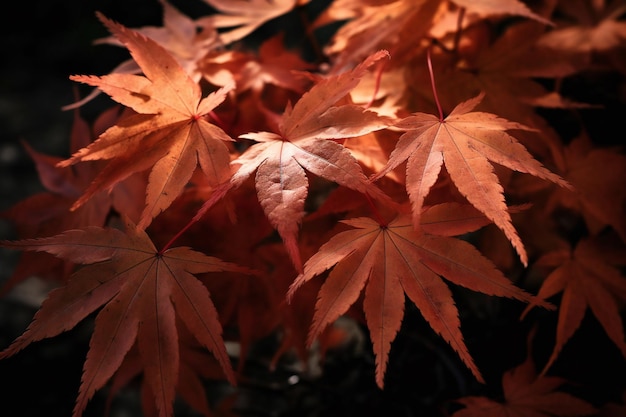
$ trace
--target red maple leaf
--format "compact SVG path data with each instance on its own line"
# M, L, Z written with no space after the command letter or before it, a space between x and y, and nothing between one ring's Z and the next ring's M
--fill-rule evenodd
M159 0L163 8L163 26L146 26L132 29L151 39L167 50L179 63L194 81L198 82L203 78L209 78L199 67L199 63L209 54L221 46L217 31L211 22L202 19L195 21L182 13L175 7L165 0ZM110 73L141 74L142 68L131 58L117 65ZM64 107L65 110L77 108L84 105L103 92L97 88L84 98ZM115 35L96 40L94 44L106 44L118 46L125 46Z
M218 10L216 14L206 17L216 28L229 28L231 29L220 33L220 38L224 44L230 44L247 36L265 23L282 15L287 13L297 6L304 5L311 0L304 0L300 1L294 0L203 0L212 7Z
M554 268L542 284L537 296L543 299L547 299L561 293L555 346L551 355L544 367L542 374L546 372L558 357L567 342L579 328L588 309L593 314L617 348L626 358L626 344L620 308L626 297L626 281L619 268L611 257L611 252L600 246L597 239L586 238L578 242L575 248L552 251L538 259L534 266L544 268ZM532 305L526 308L522 317L531 309ZM623 260L624 252L623 248L620 253ZM618 263L623 266L624 262Z
M591 404L567 392L557 390L569 381L564 378L553 376L545 376L537 374L531 355L528 355L524 362L503 374L502 381L503 400L499 401L485 396L468 396L455 400L459 403L464 404L464 408L453 413L451 417L574 417L596 415L597 411Z
M534 130L521 124L503 119L492 113L472 111L484 97L483 93L460 104L443 120L436 115L418 112L398 122L394 125L405 132L399 139L384 169L371 178L375 181L406 161L406 188L412 204L413 220L415 227L419 226L424 200L435 183L444 164L453 182L464 197L498 226L505 234L519 254L521 260L526 266L527 256L523 244L514 227L504 197L504 191L490 161L517 171L527 173L551 181L564 187L570 187L567 182L541 165L515 138L505 131L513 129Z
M170 53L154 41L139 33L107 19L99 14L100 18L110 31L128 48L145 75L113 73L101 77L91 76L72 76L71 79L98 87L120 103L131 108L138 113L122 120L104 132L95 142L73 154L70 158L59 163L62 168L83 161L104 159L109 161L72 208L77 208L98 192L111 187L135 172L150 170L149 181L146 192L146 206L137 225L144 228L180 194L199 164L210 184L216 185L229 177L230 149L225 143L232 140L221 128L208 122L205 117L222 102L233 85L226 86L202 99L200 86L190 77Z
M358 162L345 147L333 140L360 136L387 127L391 120L353 104L334 105L348 94L357 84L368 68L377 61L388 56L387 51L378 51L351 71L323 79L301 97L295 106L286 108L278 133L266 132L249 133L240 136L257 142L251 146L232 163L240 166L228 183L209 198L200 211L204 213L230 189L239 186L256 172L255 181L258 198L268 219L281 236L296 267L301 269L301 261L297 243L297 235L300 224L305 214L304 205L308 192L307 171L338 184L355 190L391 205L392 201L386 194L368 181Z
M597 235L608 225L615 229L623 241L626 241L626 216L624 215L626 206L626 189L623 185L623 180L626 175L626 156L621 148L594 147L589 137L584 134L572 140L566 147L559 147L557 156L562 166L561 170L563 177L573 185L575 191L569 190L557 189L550 193L547 205L547 210L553 210L558 207L564 207L580 213L584 218L588 229L593 235Z
M79 393L73 415L77 417L81 415L92 395L106 383L120 366L126 354L136 342L142 359L144 375L149 382L160 417L171 416L179 369L179 350L176 317L180 318L201 345L213 353L229 381L235 383L233 371L221 336L222 330L217 313L206 288L193 274L224 271L248 272L249 270L184 247L158 251L146 233L127 220L125 232L111 228L91 227L67 231L52 237L2 243L5 247L24 250L44 251L84 266L76 271L66 285L51 292L24 333L0 354L0 359L13 355L33 342L52 337L70 329L97 309L102 308L96 317L94 331L85 363Z
M204 416L209 417L213 415L205 392L204 383L208 380L223 380L224 373L218 361L212 357L185 327L177 324L179 343L179 351L180 357L178 379L176 386L176 393L189 405ZM136 378L141 378L141 404L144 417L158 415L150 382L147 378L142 378L143 366L143 360L136 343L126 355L122 363L113 376L108 390L105 416L110 415L110 410L115 396L121 392L123 388L128 388Z
M94 161L75 167L60 167L55 166L63 159L38 152L25 142L26 150L34 162L39 175L39 179L45 190L20 201L0 214L2 218L9 219L14 223L19 239L52 236L67 230L90 226L104 226L108 216L112 210L125 215L134 220L138 218L141 209L134 199L127 197L145 190L145 178L139 175L134 175L115 185L108 193L102 192L95 194L90 201L73 211L69 209L89 185L102 167L101 161ZM11 277L3 286L0 293L4 294L25 279L34 276L48 280L64 282L69 276L73 268L72 264L44 253L23 252ZM119 117L119 108L114 107L100 114L91 127L75 110L70 139L70 151L75 151L89 144L99 133L113 124Z
M207 20L196 21L182 13L175 7L165 0L158 0L163 8L163 26L146 26L133 29L156 42L168 51L180 64L195 82L200 81L203 77L202 71L197 66L207 54L221 46L216 29ZM114 35L96 41L96 43L106 43L123 47L124 43ZM125 64L129 66L134 66L136 73L140 73L142 69L132 59Z
M416 232L409 215L400 215L387 225L382 225L372 219L363 217L342 221L355 229L338 233L326 243L305 263L303 272L295 280L288 291L288 299L303 284L333 267L320 290L308 341L312 342L325 328L348 310L365 287L363 306L376 358L376 382L382 388L391 344L399 330L404 313L405 295L417 306L432 328L448 342L479 381L483 379L463 340L458 312L450 290L441 276L454 283L485 294L508 297L528 302L538 299L514 285L469 243L452 237ZM458 223L453 232L473 230L482 222L474 212L466 212L465 228L460 227L462 215L451 216L449 208L441 211L444 225L452 219ZM429 221L431 230L447 230L446 226L437 228L432 217ZM544 301L536 301L549 308Z

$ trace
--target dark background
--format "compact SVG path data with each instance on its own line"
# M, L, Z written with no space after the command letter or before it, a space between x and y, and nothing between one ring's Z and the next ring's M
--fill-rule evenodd
M0 211L10 207L18 201L42 189L31 161L20 143L26 140L36 151L66 157L72 114L60 108L74 101L76 83L68 79L71 74L105 74L129 56L124 49L106 45L93 46L92 41L109 34L95 17L96 10L130 28L162 24L161 8L157 0L70 0L66 1L13 1L0 16L0 45L3 58L0 67ZM323 377L316 381L302 381L294 386L284 383L290 374L286 368L271 374L263 367L263 360L271 355L272 341L260 345L250 367L249 382L240 387L239 415L261 416L368 415L437 415L439 400L472 392L473 380L454 352L428 327L415 309L408 308L403 326L413 328L412 332L401 332L394 343L388 373L389 389L382 393L374 386L373 357L368 348L342 353L330 358ZM69 417L77 395L82 367L91 333L89 320L56 338L35 343L13 357L0 362L0 414L4 417ZM485 296L476 301L486 310L483 318L462 317L463 331L480 367L487 377L499 378L500 373L516 364L509 361L524 359L524 324L513 325L523 306ZM598 144L622 144L626 100L624 76L613 74L609 76L581 76L568 81L567 88L575 99L603 104L605 108L585 110L581 112ZM586 340L595 340L593 349L570 349L562 355L566 360L606 351L588 362L579 362L570 372L588 382L624 374L624 367L610 365L623 362L598 325L591 322L567 346L584 346ZM46 289L33 284L10 296L0 299L0 348L4 348L27 327ZM140 416L136 392L131 392L119 399L111 417ZM571 134L576 121L560 110L545 113L562 133ZM200 0L170 2L190 16L200 16L211 10ZM0 253L0 284L10 276L17 254L3 249ZM105 394L97 393L84 415L101 417ZM615 393L600 383L592 391L592 398L602 402ZM98 101L80 110L88 120L99 113ZM14 238L9 224L0 221L0 239ZM182 405L178 405L177 417L195 415ZM612 375L602 375L608 368ZM499 316L488 315L497 310Z

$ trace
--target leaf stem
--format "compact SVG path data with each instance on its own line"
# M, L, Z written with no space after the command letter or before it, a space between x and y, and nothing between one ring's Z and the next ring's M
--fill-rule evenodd
M442 108L438 96L434 76L432 65L431 52L430 46L427 50L427 62L431 84L432 89L435 101L438 109L439 115L439 121L444 123L444 116Z
M364 108L368 109L372 105L376 98L376 96L380 88L381 81L383 72L385 68L386 64L387 61L381 61L378 63L378 67L376 72L376 76L374 90L370 100L369 101Z
M163 255L173 244L176 240L194 224L197 220L198 219L194 218L189 222L179 231L158 251L158 255Z
M374 219L378 222L381 227L385 228L388 226L388 222L383 219L383 217L378 209L374 203L370 195L366 193L364 193L364 194L369 205L372 211Z
M220 128L225 131L227 131L227 128L225 124L217 114L212 110L207 114L213 119L213 120L216 125Z
M184 233L195 223L200 220L205 213L215 204L223 198L226 194L232 187L232 184L228 181L216 187L209 198L201 207L196 213L192 219L175 235L170 240L159 252L161 254L163 253Z

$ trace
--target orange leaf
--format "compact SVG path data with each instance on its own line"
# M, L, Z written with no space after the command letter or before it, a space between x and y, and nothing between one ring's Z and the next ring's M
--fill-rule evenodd
M553 25L553 23L541 16L533 12L522 2L518 0L500 0L496 1L492 0L452 0L452 2L459 6L467 9L471 13L476 13L482 16L503 15L515 15L533 19L545 24Z
M232 163L240 165L227 188L238 187L256 171L256 186L258 198L270 222L279 232L296 267L301 270L301 261L297 243L297 235L300 224L305 214L304 206L309 184L305 171L368 195L393 206L393 201L382 191L368 181L358 162L346 148L331 139L337 139L355 137L388 127L390 120L352 104L334 105L354 88L370 66L389 54L385 51L378 51L351 71L323 79L310 90L292 107L286 108L278 133L264 132L250 133L239 136L257 141ZM214 193L200 211L207 211L228 189Z
M484 97L483 93L460 104L443 120L432 114L416 113L398 122L395 126L406 131L400 138L385 168L371 179L375 180L385 175L406 160L406 188L412 204L413 222L418 227L425 198L436 181L444 164L453 182L464 197L503 231L518 253L523 263L527 265L527 256L521 240L514 227L504 198L504 191L489 161L554 182L564 187L570 187L566 181L545 168L513 137L505 132L511 129L534 130L523 125L503 119L491 113L472 111Z
M220 12L206 18L217 28L231 28L220 34L220 38L224 44L230 44L247 36L268 21L287 13L298 5L305 5L309 0L300 1L292 0L205 0L203 1Z
M300 71L315 69L314 65L305 61L296 53L285 49L285 44L284 35L282 32L277 35L267 40L259 46L257 57L249 60L239 69L239 73L237 77L237 88L239 93L250 89L259 95L264 87L271 84L278 87L296 92L301 94L306 88L309 81L297 73Z
M386 49L394 51L394 56L402 56L406 49L415 52L415 45L419 45L431 26L432 20L441 4L441 0L387 1L389 0L361 1L342 0L331 2L329 6L317 19L317 25L329 23L333 21L349 20L338 29L324 49L325 53L333 58L333 65L336 70L342 71L346 68L361 60L373 51L380 49Z
M206 116L225 99L227 92L234 87L230 84L202 99L199 84L193 81L172 55L157 43L141 34L109 20L99 14L100 19L119 40L128 48L146 76L114 73L100 77L92 76L73 76L69 78L100 88L115 100L139 113L122 120L107 130L92 144L76 152L68 159L59 163L62 168L82 161L105 159L110 161L95 179L73 207L77 208L98 192L109 188L133 173L150 169L149 181L146 192L146 206L138 223L139 227L144 228L180 194L199 163L210 184L215 185L227 179L230 174L230 152L224 141L233 141L221 128L205 120Z
M623 180L626 176L626 156L622 149L593 146L589 138L583 135L571 141L567 146L560 149L560 155L564 160L562 176L571 183L575 189L575 193L558 189L549 195L548 208L552 209L562 206L581 213L590 232L595 235L609 225L618 233L622 240L626 242L626 218L625 214L626 200L626 189L623 185Z
M327 270L333 268L320 290L312 325L309 334L309 343L353 304L365 287L363 306L376 358L376 382L382 388L390 347L400 327L404 311L405 293L415 304L433 329L451 345L479 381L484 381L464 342L460 329L459 315L450 290L440 276L458 285L490 295L502 296L529 302L534 300L546 307L550 305L516 287L469 243L458 239L416 232L408 215L400 215L386 226L382 226L372 219L364 217L343 221L356 229L342 232L334 236L325 244L304 264L304 270L290 286L288 298L303 284Z
M154 394L159 415L163 417L172 415L172 407L179 369L178 333L175 321L177 315L202 346L214 354L230 382L234 384L234 375L222 338L222 329L208 291L192 274L225 271L247 272L248 270L184 247L173 248L162 253L158 251L144 231L127 221L125 233L117 229L94 227L71 230L52 237L2 243L6 247L25 250L44 251L78 264L86 264L71 277L66 286L53 290L44 302L26 331L0 354L0 359L13 355L33 342L55 336L72 328L97 309L102 307L95 320L95 326L84 367L80 390L74 412L75 417L80 417L92 395L105 384L119 367L130 348L137 341L145 375Z
M562 292L559 310L555 347L542 372L546 372L558 357L565 344L574 334L581 324L588 308L604 329L611 340L626 358L626 344L620 305L626 298L626 280L617 267L604 257L603 249L596 247L596 241L587 238L580 241L572 251L563 250L547 253L537 261L536 266L556 266L543 283L538 293L538 297L546 299ZM525 315L532 306L528 306L522 315Z
M573 417L594 415L597 411L591 404L569 393L556 390L568 381L562 378L551 376L537 376L534 364L530 355L523 363L505 373L502 378L502 385L504 397L504 401L498 401L484 396L469 396L458 399L458 403L462 404L466 407L456 412L451 417Z

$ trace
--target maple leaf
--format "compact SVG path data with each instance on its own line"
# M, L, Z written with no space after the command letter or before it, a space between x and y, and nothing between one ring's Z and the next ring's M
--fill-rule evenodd
M455 4L460 7L467 9L468 12L478 14L482 16L505 15L521 16L532 19L547 25L554 25L551 21L533 12L522 2L518 0L450 0Z
M601 53L626 46L626 22L619 20L626 10L626 6L620 1L604 1L573 0L559 2L557 9L561 18L557 20L558 26L547 33L539 40L540 44L557 49L569 50L589 55L593 53Z
M586 238L578 242L575 248L568 250L558 250L547 253L537 260L534 267L551 267L555 269L547 276L538 293L538 298L547 299L561 293L555 344L553 351L542 372L543 375L553 364L567 342L581 325L587 309L594 315L611 340L626 358L626 344L621 313L621 304L626 298L626 280L619 270L607 256L607 251L603 250L595 239ZM522 314L523 318L532 307L528 306Z
M216 30L210 22L202 20L195 21L182 13L167 1L159 0L163 8L163 27L157 26L144 26L133 30L152 39L166 49L180 64L195 82L199 82L205 75L199 67L201 60L208 54L221 46ZM132 58L117 65L110 73L140 74L142 70ZM64 110L74 109L84 105L99 95L103 91L97 88L82 99L63 107ZM105 44L117 46L125 46L122 42L113 35L95 40L94 44Z
M385 168L371 178L374 182L406 160L406 188L412 204L413 222L418 228L424 200L437 179L444 164L453 182L464 197L498 226L503 231L518 253L523 264L527 265L527 256L523 244L514 227L504 197L504 191L489 160L516 171L527 173L551 181L563 187L571 186L559 176L549 171L538 161L512 136L505 132L512 129L533 130L529 127L503 119L491 113L472 111L484 97L482 93L477 96L461 103L443 120L434 115L418 112L398 122L393 126L405 131L398 141Z
M561 162L561 173L566 180L571 183L575 191L557 189L548 196L547 210L552 210L557 207L566 207L581 213L590 232L595 235L609 225L619 234L622 240L626 242L626 190L623 186L623 179L626 175L626 157L621 148L610 148L594 147L589 137L582 135L573 140L565 147L560 147L557 157Z
M448 2L437 0L422 0L414 1L400 0L394 1L376 0L346 1L335 1L316 19L315 26L319 26L340 20L348 20L333 36L325 49L326 54L335 58L335 65L339 68L361 59L372 51L382 48L391 50L395 56L415 56L414 49L427 34L432 25L437 21L440 11ZM460 0L451 2L479 16L506 15L523 16L547 24L551 24L548 20L533 12L519 0L504 0L500 1L486 0L474 1Z
M260 94L266 85L270 84L299 93L303 93L307 86L308 81L303 77L298 75L297 71L311 70L315 68L314 65L305 61L298 55L285 49L284 44L284 34L282 33L270 38L261 44L258 50L258 58L249 60L241 66L236 76L238 91L244 91L251 89L255 94Z
M295 266L301 269L301 261L297 243L298 226L305 214L304 205L308 192L308 181L305 170L326 179L368 195L391 206L394 202L381 190L369 183L358 162L346 148L331 139L356 137L388 127L390 120L356 105L348 104L332 106L346 96L364 74L369 67L382 58L388 56L387 51L378 51L351 71L323 79L302 96L294 106L286 108L279 126L279 133L265 132L248 133L239 137L257 141L232 163L240 165L229 182L207 200L199 213L204 213L230 189L239 186L256 171L255 181L258 199L267 217L283 239Z
M206 20L201 19L197 21L180 12L176 7L164 0L158 0L163 8L163 26L146 26L132 29L156 42L168 51L178 62L196 83L204 76L198 65L207 54L221 46L216 29ZM123 42L114 36L97 39L96 44L107 44L119 46L124 46ZM136 74L142 70L132 59L126 62L129 66L134 64Z
M70 79L98 87L120 103L131 108L138 113L123 119L103 133L96 141L74 153L71 157L59 163L60 168L80 162L103 159L111 161L103 169L72 207L77 208L98 192L111 187L133 173L151 169L146 194L146 204L138 224L143 229L180 194L199 163L210 184L214 185L222 182L230 176L230 151L225 143L233 140L221 129L204 118L225 99L227 93L234 85L224 87L201 99L201 89L166 50L152 40L98 14L103 23L129 50L146 76L127 74L111 74L100 77L92 76L71 76Z
M246 182L212 208L210 215L203 219L202 228L191 229L180 238L187 242L192 242L198 250L255 270L258 274L251 276L245 276L237 273L203 274L197 276L208 289L212 296L226 334L236 335L234 339L238 347L237 374L243 371L254 343L275 331L278 326L279 313L278 307L283 301L285 292L295 273L281 242L276 240L274 232L258 202L253 182ZM155 221L150 228L152 234L171 236L180 230L194 213L180 208L204 199L206 195L188 189L181 199L177 200L174 206ZM245 215L235 216L234 207ZM213 237L206 240L207 234Z
M334 1L317 20L316 26L340 19L351 18L339 28L325 47L324 52L329 56L333 57L333 66L337 71L341 71L346 67L358 62L378 49L386 49L393 51L394 57L401 56L400 48L414 48L428 31L431 21L441 4L441 0L389 1L385 0L363 1Z
M127 219L125 232L113 228L89 227L67 231L56 236L2 243L5 247L23 250L44 251L83 266L77 270L65 286L53 290L43 303L25 332L0 353L0 359L12 356L33 342L52 337L70 329L97 309L102 308L95 318L95 325L84 367L79 393L73 415L77 417L81 415L93 394L105 384L120 366L126 354L136 341L142 358L143 370L155 399L161 417L171 416L179 368L178 334L175 319L180 318L202 346L213 353L229 381L234 384L234 374L221 336L222 330L214 305L206 288L193 274L224 271L250 272L249 270L184 247L158 251L146 233Z
M419 309L432 328L448 342L479 381L483 379L464 342L460 329L459 315L450 290L441 276L455 284L486 294L512 298L528 302L537 299L514 285L469 243L452 237L418 233L414 228L409 215L400 215L387 225L382 225L372 219L364 217L342 221L355 229L340 232L320 247L319 251L306 262L303 270L288 289L288 299L306 282L332 268L319 292L308 340L309 345L323 329L347 311L357 299L364 287L363 309L376 357L376 383L382 388L391 344L399 330L404 312L405 294ZM471 213L469 223L474 228L475 213ZM449 214L444 217L444 223L449 219ZM456 226L455 232L462 230ZM550 304L542 303L549 308Z
M277 0L273 1L267 0L202 0L220 12L221 13L206 17L216 28L231 28L230 30L220 33L220 38L224 44L228 45L247 36L262 25L267 22L291 11L296 5L301 6L306 4L311 0Z
M480 104L480 111L494 112L500 116L541 130L544 135L548 135L550 127L536 112L536 107L563 108L579 107L580 103L570 103L555 91L550 91L536 80L568 77L587 67L587 60L569 51L542 46L538 41L545 32L545 26L533 21L524 21L507 26L502 32L495 33L491 27L483 22L465 31L461 43L469 45L458 49L459 57L451 60L451 54L437 48L432 48L433 67L437 70L438 96L442 109L447 113L459 103L482 92L488 92ZM436 109L430 86L430 73L424 64L410 67L407 72L407 88L411 91L413 103L411 107L422 112L426 108ZM526 141L528 145L537 142L535 133ZM525 132L519 132L523 139ZM455 31L448 36L455 36Z
M453 413L451 417L573 417L594 415L598 412L591 404L569 393L557 390L568 381L562 377L537 375L532 357L528 355L526 361L504 373L502 379L503 401L497 401L491 398L482 396L468 396L455 400L466 407Z
M217 360L204 349L184 325L179 326L177 322L180 356L178 381L176 387L177 394L189 405L204 416L209 417L213 415L211 411L203 384L207 380L222 380L224 375L221 367ZM110 415L111 406L115 396L125 387L130 386L135 379L141 376L143 368L143 361L136 343L126 355L122 363L112 378L108 391L106 409L103 415ZM155 409L154 395L146 378L141 378L141 405L144 416L153 416L159 414Z

